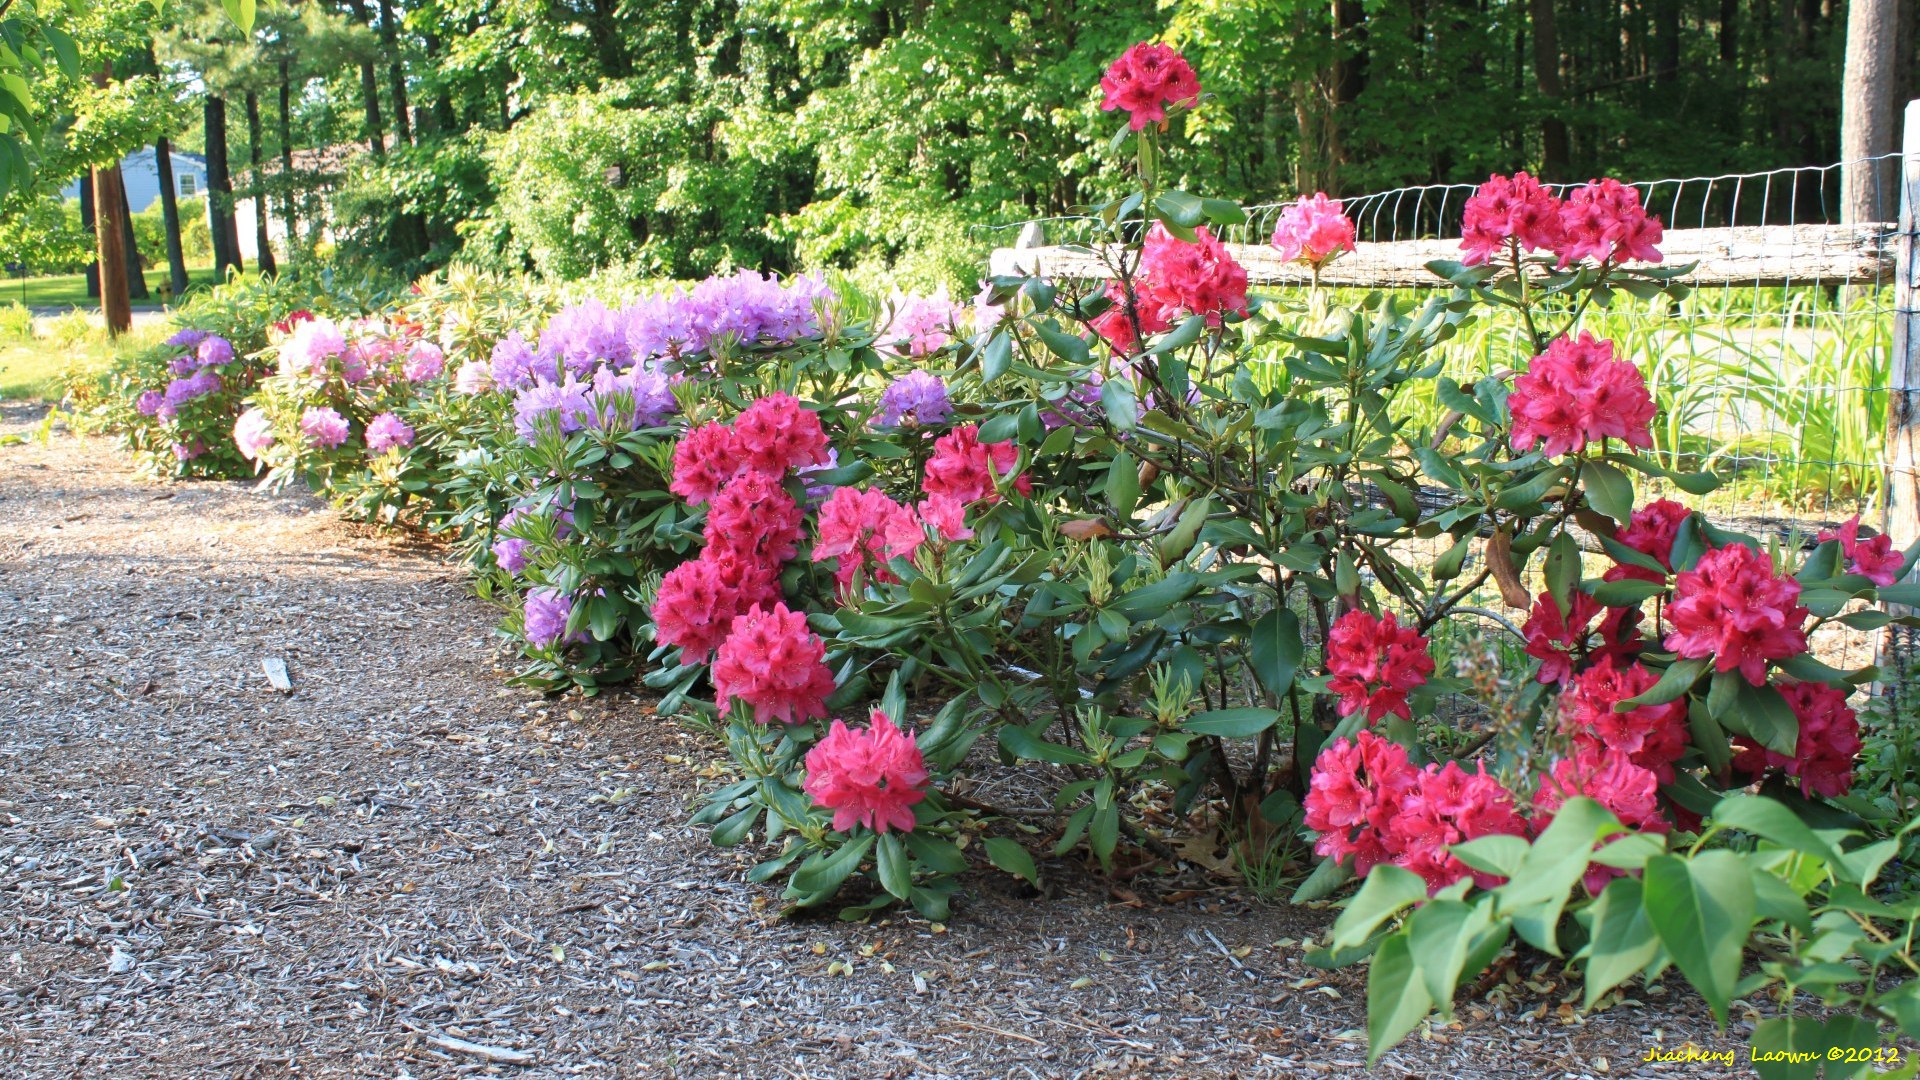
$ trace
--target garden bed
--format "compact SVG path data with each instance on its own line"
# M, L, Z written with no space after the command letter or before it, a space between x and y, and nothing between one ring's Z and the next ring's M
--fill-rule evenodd
M1333 913L1266 904L1190 866L1109 886L1069 861L1043 864L1044 896L997 872L974 873L946 926L894 913L870 923L780 919L778 889L744 881L752 854L715 850L687 818L725 760L704 738L652 716L646 697L615 692L581 703L507 690L490 628L495 616L437 556L343 524L313 499L262 496L245 484L143 485L104 443L62 437L0 451L0 589L16 654L0 678L12 714L0 735L0 1028L0 1067L9 1075L437 1075L478 1068L541 1075L1076 1076L1284 1076L1361 1072L1364 971L1323 972L1304 964L1302 940L1322 932ZM1488 1076L1682 1074L1701 1066L1641 1060L1689 1041L1746 1060L1744 1024L1719 1035L1689 990L1576 1019L1578 984L1523 966L1497 969L1499 989L1460 1001L1460 1025L1435 1025L1385 1054L1377 1076L1473 1072ZM294 691L276 694L259 664L284 659ZM26 433L38 417L15 408L4 431Z

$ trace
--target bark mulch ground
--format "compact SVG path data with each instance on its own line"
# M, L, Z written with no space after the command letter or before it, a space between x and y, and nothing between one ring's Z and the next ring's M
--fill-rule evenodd
M1048 863L1049 895L1034 898L994 872L972 874L947 926L897 914L866 924L780 919L777 890L743 880L754 854L716 850L686 818L720 768L714 748L631 694L552 702L506 687L490 609L434 551L342 525L315 501L226 483L142 484L108 443L57 435L50 444L0 446L0 1033L0 1075L12 1077L524 1076L987 1077L1276 1077L1362 1074L1364 970L1324 973L1302 963L1302 945L1331 915L1262 901L1230 888L1111 888L1072 863ZM1529 963L1389 1054L1370 1075L1518 1077L1744 1073L1744 1031L1715 1034L1700 1002L1678 988L1583 1019L1564 1003L1578 988ZM1643 1063L1646 1053L1693 1042L1737 1053L1738 1067ZM0 417L0 434L25 432L35 416L20 406ZM261 660L285 662L293 692L274 691Z

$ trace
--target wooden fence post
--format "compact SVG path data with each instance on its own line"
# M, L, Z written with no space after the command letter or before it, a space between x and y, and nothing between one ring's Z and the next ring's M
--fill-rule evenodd
M1899 179L1900 189L1898 226L1895 238L1895 297L1892 333L1885 472L1884 531L1893 537L1895 549L1904 550L1920 538L1920 421L1920 304L1915 299L1920 290L1920 101L1910 101L1905 108ZM1911 633L1889 634L1881 650L1883 662L1898 664L1911 658ZM1896 687L1903 673L1896 666L1890 673ZM1888 605L1897 614L1909 610L1905 605Z

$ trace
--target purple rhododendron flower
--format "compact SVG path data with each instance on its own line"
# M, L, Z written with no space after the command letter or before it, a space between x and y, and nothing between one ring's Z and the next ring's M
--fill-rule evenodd
M215 335L208 335L197 347L196 354L199 366L220 366L232 362L234 358L234 351L230 342L225 338Z
M369 422L366 429L365 439L368 451L373 454L383 453L391 448L411 446L415 436L415 430L393 412L387 412L379 415Z
M594 374L591 392L586 395L582 423L605 429L623 428L628 430L660 426L678 410L678 402L672 393L670 381L666 375L652 368L637 366L622 373L603 368Z
M140 394L136 401L135 406L137 412L144 416L152 417L158 414L165 401L165 395L162 391L150 389Z
M350 434L350 426L347 420L331 407L312 407L305 410L300 421L301 430L316 447L327 449L335 448L346 442Z
M208 331L191 328L182 328L167 339L164 344L173 347L191 350L197 347L210 336Z
M527 540L509 537L500 540L491 545L491 550L499 567L510 574L519 574L527 564L525 552L529 544Z
M207 448L204 442L196 438L189 443L177 442L172 445L172 451L177 461L184 462L205 454Z
M515 429L525 441L533 442L543 425L557 423L561 435L570 434L581 429L585 417L592 415L586 395L586 386L569 377L564 383L555 383L540 379L518 393L515 400ZM546 420L551 415L557 420Z
M186 376L198 370L200 365L192 355L182 354L169 362L168 369L174 376Z
M799 467L794 474L802 481L805 495L809 503L823 502L834 490L835 486L816 479L818 475L834 470L839 466L837 448L828 450L828 460L823 464Z
M546 647L562 641L585 641L585 634L566 635L566 626L572 610L571 598L553 588L536 588L528 591L524 599L523 626L527 640L537 647Z
M536 360L533 350L518 331L513 331L496 343L491 353L491 374L493 382L501 388L524 388L533 382L533 370Z
M599 301L591 300L556 311L540 335L536 356L543 369L540 374L558 377L561 369L584 379L603 363L622 368L633 361L625 320Z
M1041 412L1042 423L1049 431L1069 423L1090 424L1102 408L1101 384L1103 380L1097 371L1089 371L1084 382L1078 383L1054 401L1052 405Z
M235 445L242 455L250 460L259 461L266 450L276 442L271 421L261 409L254 407L246 410L236 419L233 431Z
M907 373L888 386L881 396L879 420L883 426L898 427L909 417L918 425L937 424L947 419L953 411L944 382L927 371L915 370Z
M208 370L202 369L187 377L174 379L168 384L164 396L165 403L176 408L180 405L218 390L221 386L221 380L218 374Z

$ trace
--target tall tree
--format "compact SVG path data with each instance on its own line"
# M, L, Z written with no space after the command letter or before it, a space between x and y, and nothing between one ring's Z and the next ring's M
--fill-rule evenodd
M1841 156L1843 163L1843 220L1853 222L1887 220L1897 209L1896 190L1897 160L1870 160L1895 152L1897 104L1894 97L1901 17L1899 0L1849 0L1841 109Z
M380 17L380 35L388 56L391 91L393 102L396 145L411 145L413 141L405 67L395 17L395 10L389 0L377 0Z
M1564 181L1570 178L1571 152L1569 126L1560 111L1562 105L1561 54L1554 0L1529 0L1533 39L1533 62L1536 86L1543 100L1541 174L1549 180Z
M262 168L261 142L262 132L258 96L254 90L248 88L245 92L245 105L247 116L251 174L249 186L253 194L256 247L256 266L263 275L277 273L277 264L271 246L270 232L271 210L268 188Z
M100 273L100 264L98 260L98 238L95 194L95 174L90 168L80 179L80 206L82 229L87 235L93 257L84 270L87 297L96 299L101 296Z
M208 200L215 261L216 276L224 276L229 267L237 271L245 269L239 247L235 218L227 134L226 99L219 93L207 92L204 100L205 144L208 184Z
M132 215L122 173L119 184L119 211L117 216L121 227L128 300L147 300L150 296L144 275L144 262L132 222Z
M170 290L176 302L183 297L190 283L184 255L175 176L172 165L172 147L169 139L163 136L156 139L154 145L159 192L163 218Z
M132 328L122 211L125 204L119 163L115 163L92 170L95 229L102 309L108 334L116 338Z

